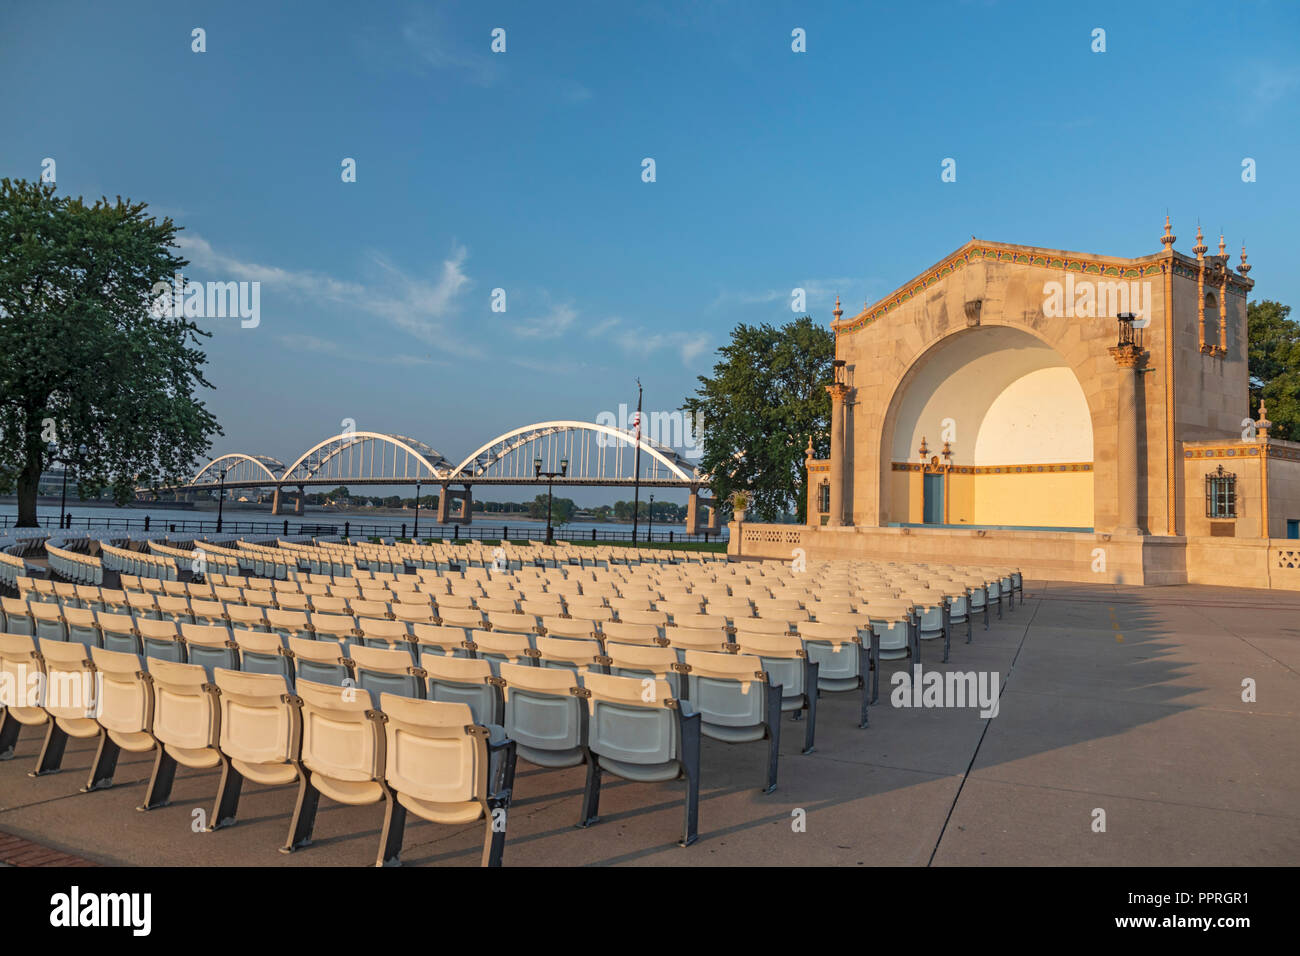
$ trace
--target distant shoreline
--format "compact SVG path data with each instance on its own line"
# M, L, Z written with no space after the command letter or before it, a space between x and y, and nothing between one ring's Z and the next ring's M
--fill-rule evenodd
M415 509L372 508L356 510L344 510L315 505L305 505L303 515L294 515L291 510L279 516L273 516L269 506L240 502L225 502L224 514L255 515L295 519L308 515L336 517L341 519L363 521L367 518L414 518ZM143 502L133 501L123 506L103 501L84 501L70 497L66 503L68 508L92 508L109 511L181 510L203 515L217 512L216 502ZM523 514L475 511L473 517L475 522L494 525L527 524L545 525L546 518L534 518ZM576 516L566 524L583 523L612 524L632 526L632 520L612 517L602 518L594 515ZM655 518L654 525L685 527L685 520ZM57 496L39 496L37 504L43 506L58 506L62 500ZM436 509L421 507L420 518L435 523ZM0 495L0 507L17 505L17 497ZM650 522L643 517L637 524L644 526Z

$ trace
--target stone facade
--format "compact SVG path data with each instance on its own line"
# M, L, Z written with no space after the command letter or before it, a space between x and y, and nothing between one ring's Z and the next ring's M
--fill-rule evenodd
M994 561L1049 578L1137 583L1223 582L1226 567L1204 542L1232 538L1241 563L1237 583L1274 587L1273 576L1289 581L1286 536L1300 519L1300 445L1268 439L1266 423L1248 419L1247 298L1253 286L1244 252L1235 271L1220 237L1218 255L1210 255L1199 230L1192 256L1178 252L1168 220L1159 253L1133 259L972 240L885 298L846 318L836 302L831 459L807 461L810 505L806 527L744 525L733 530L732 553L788 558L793 546L813 557L889 555L901 560ZM1235 478L1235 517L1208 516L1206 476L1223 464Z

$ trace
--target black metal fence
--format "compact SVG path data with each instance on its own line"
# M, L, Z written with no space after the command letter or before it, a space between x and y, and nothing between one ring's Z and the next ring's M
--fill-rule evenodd
M233 535L328 536L341 535L352 539L406 537L415 533L414 523L367 523L348 520L324 523L285 519L280 521L222 519L220 533ZM153 520L149 515L141 517L99 516L75 517L69 515L64 519L63 530L164 532L180 534L212 535L218 533L216 519ZM437 525L422 521L419 530L420 539L479 540L545 540L546 528L533 525L457 525ZM635 541L651 543L724 543L728 537L726 532L708 532L692 535L673 529L667 531L638 529ZM555 540L599 542L632 542L632 529L577 529L560 527L553 530ZM0 514L0 533L16 525L16 516ZM37 521L43 527L58 531L58 517L45 516Z

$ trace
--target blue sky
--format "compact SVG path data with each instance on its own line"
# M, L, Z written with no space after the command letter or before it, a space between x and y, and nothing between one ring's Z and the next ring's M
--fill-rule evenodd
M183 226L191 279L262 281L260 326L211 319L209 403L227 431L213 449L271 454L287 461L352 417L359 428L415 435L455 460L509 427L550 418L591 419L636 398L634 378L644 381L647 409L676 409L736 323L790 320L790 289L806 288L808 311L825 323L837 291L851 314L975 236L1115 256L1155 253L1168 209L1183 252L1192 248L1198 216L1213 249L1222 230L1234 254L1246 240L1258 295L1300 306L1300 275L1290 263L1300 224L1300 7L1293 3L1090 4L1087 12L1044 3L815 4L741 3L7 3L0 12L0 175L37 179L44 157L55 158L60 191L142 199ZM491 53L491 30L506 29L506 53ZM343 158L357 160L357 182L340 181ZM1257 161L1257 182L1241 182L1242 158ZM506 289L507 312L490 311L492 289ZM940 182L940 163L957 160L957 182ZM807 53L791 52L793 28L806 30ZM193 28L205 29L207 52L191 52ZM643 158L655 159L657 182L642 182ZM1096 27L1106 30L1106 53L1091 52Z

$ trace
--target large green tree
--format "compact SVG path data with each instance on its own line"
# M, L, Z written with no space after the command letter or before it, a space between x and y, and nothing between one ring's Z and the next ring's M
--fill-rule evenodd
M1274 437L1290 440L1300 440L1300 322L1289 319L1290 307L1270 300L1248 303L1250 411L1252 417L1257 417L1261 396L1265 402L1268 418L1273 424L1270 434Z
M829 331L805 316L782 326L740 324L733 330L730 343L721 348L711 376L700 376L696 395L686 400L684 410L703 423L704 452L700 469L712 475L711 488L726 513L732 493L743 490L750 494L749 509L758 520L775 521L792 510L805 515L807 493L803 464L810 435L819 456L825 455L828 445L830 405L825 386L831 382L835 340Z
M18 526L35 526L38 477L56 459L71 460L83 497L111 488L115 501L126 503L137 485L151 485L187 474L221 428L194 392L209 385L201 372L207 360L197 344L207 334L182 317L158 316L152 309L154 283L167 281L188 262L173 253L176 225L147 215L145 203L102 199L90 205L78 198L56 196L54 186L0 179L0 493L18 492Z

